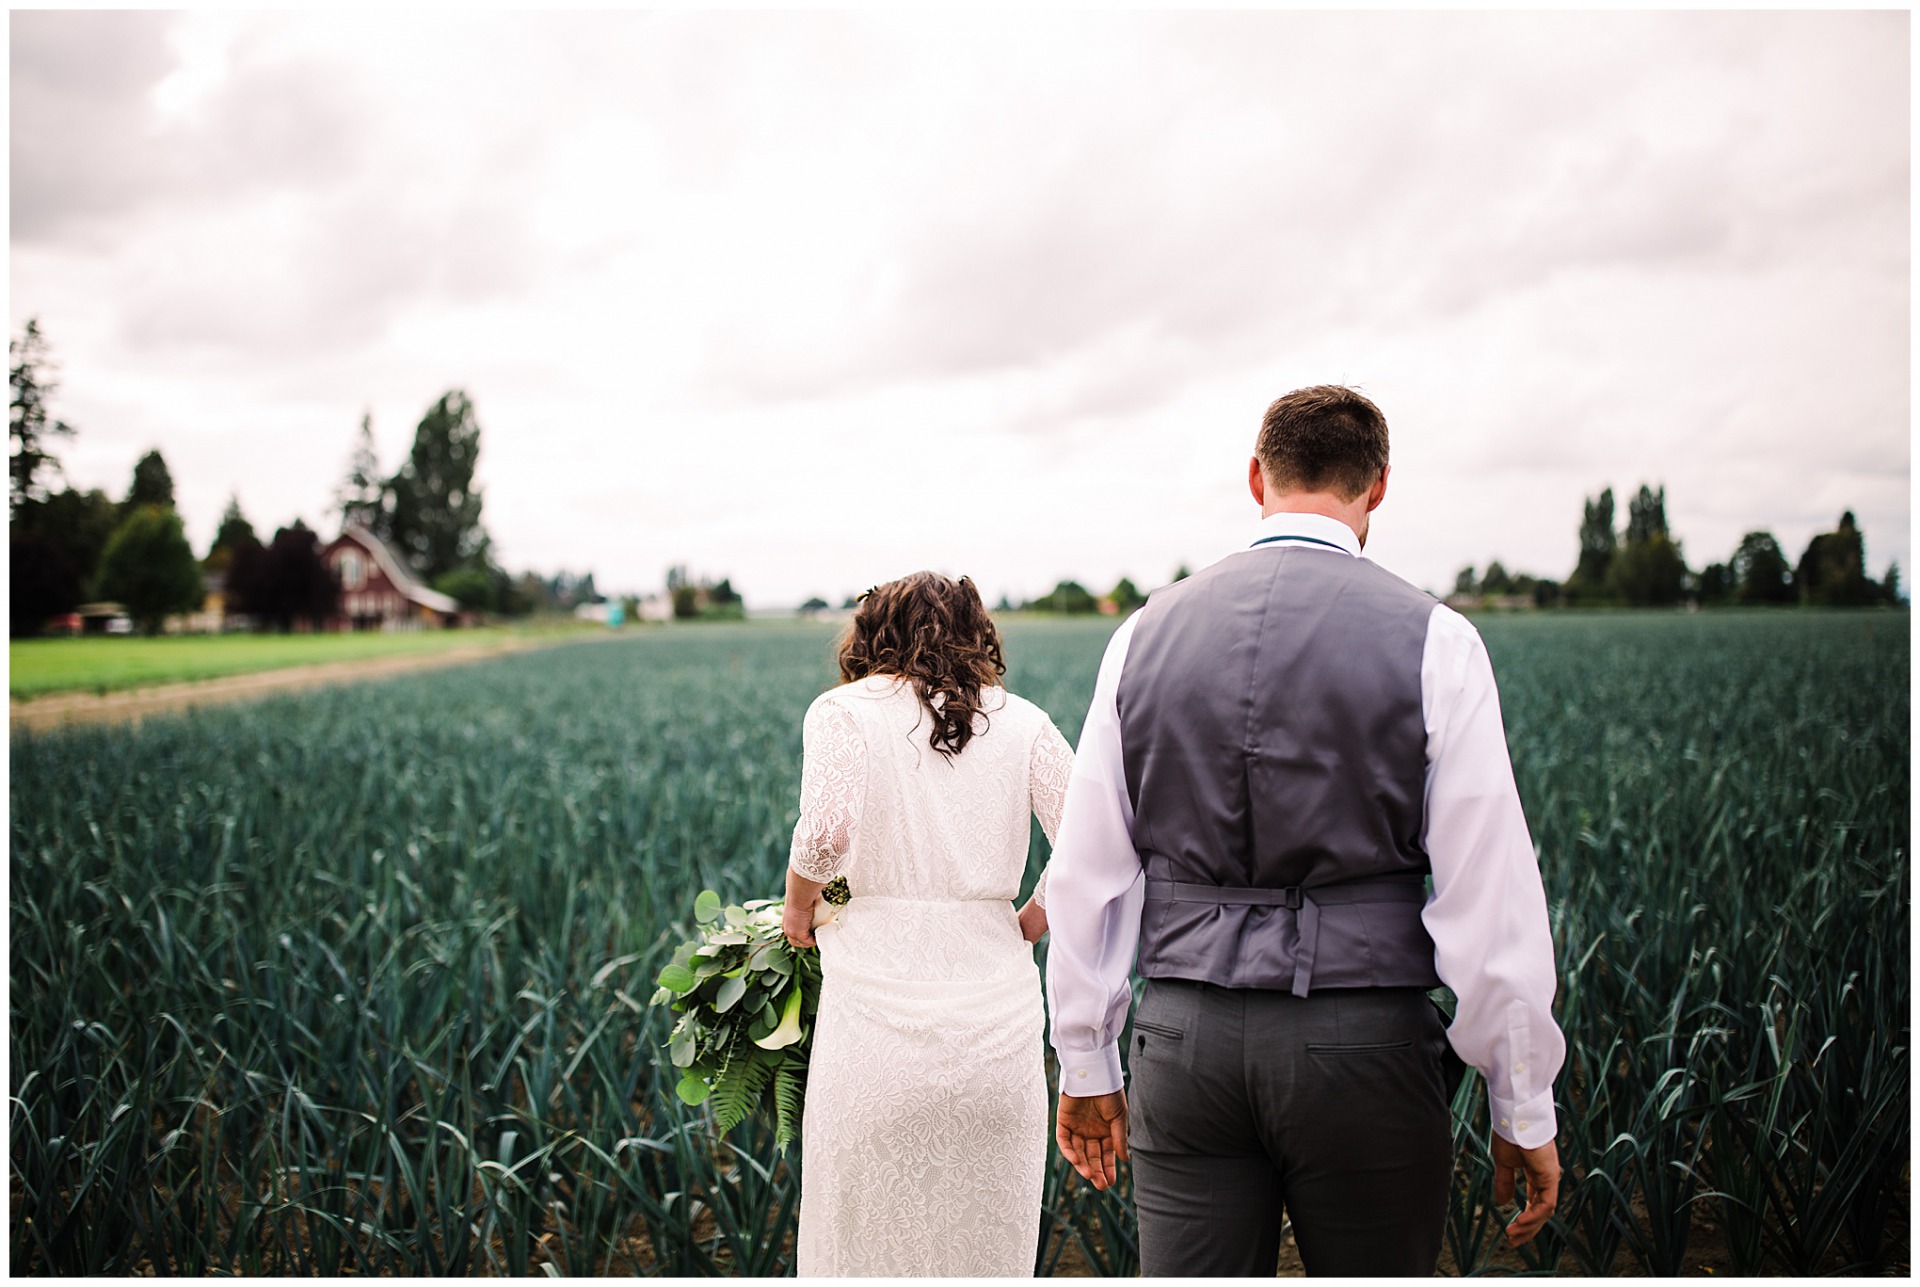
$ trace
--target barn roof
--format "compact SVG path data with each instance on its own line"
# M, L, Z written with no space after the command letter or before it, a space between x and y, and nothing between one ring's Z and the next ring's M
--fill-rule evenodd
M363 525L353 523L345 526L336 542L349 539L366 549L374 558L388 579L408 600L438 612L451 614L458 611L459 605L453 598L422 585L386 543Z

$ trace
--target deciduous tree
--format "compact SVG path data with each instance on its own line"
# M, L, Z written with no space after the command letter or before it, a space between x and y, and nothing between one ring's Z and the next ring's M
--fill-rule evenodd
M1144 604L1147 597L1140 592L1130 578L1122 576L1108 597L1122 616L1126 615Z
M390 541L428 582L484 555L488 543L481 523L482 498L473 481L480 449L480 430L469 397L455 389L440 397L419 423L409 458L388 485L391 498Z
M1028 606L1035 610L1074 615L1098 612L1097 600L1086 588L1076 581L1066 580L1057 584L1051 592Z
M456 600L462 607L478 611L493 611L498 609L499 593L494 579L486 568L469 565L452 571L434 580L432 588Z
M236 550L228 581L230 591L238 597L237 606L260 624L271 625L283 633L289 632L296 621L307 621L317 628L338 611L339 586L322 561L318 536L297 519L290 527L278 529L267 547L240 545Z
M98 572L104 548L121 521L119 506L103 491L95 488L84 492L66 488L23 506L16 515L13 528L16 533L33 533L46 538L61 550L78 578L79 593L83 600L94 595Z
M1615 529L1615 508L1613 494L1609 486L1598 497L1585 500L1582 520L1579 530L1579 553L1576 567L1565 586L1566 597L1575 601L1601 599L1608 596L1607 575L1618 548L1618 538Z
M1716 562L1708 565L1700 572L1696 585L1696 598L1704 606L1716 606L1729 602L1733 599L1736 583L1732 570L1728 564Z
M1794 573L1794 583L1803 602L1823 606L1859 606L1872 603L1881 597L1880 588L1865 575L1863 542L1852 511L1843 513L1836 531L1817 535L1811 540Z
M186 539L179 516L170 508L147 504L130 512L115 531L102 554L98 592L108 599L121 603L147 634L157 634L166 614L194 611L201 602L203 587L200 567Z
M1679 544L1671 539L1664 511L1664 486L1656 490L1643 484L1630 500L1626 539L1607 563L1606 584L1617 597L1634 606L1664 606L1679 603L1685 595L1689 575Z
M10 634L17 637L37 635L51 617L73 611L80 601L81 586L80 577L60 546L44 536L32 532L13 535L10 541Z
M1797 597L1788 563L1776 539L1768 531L1751 531L1744 536L1733 554L1730 567L1734 595L1738 602L1746 604L1791 603Z

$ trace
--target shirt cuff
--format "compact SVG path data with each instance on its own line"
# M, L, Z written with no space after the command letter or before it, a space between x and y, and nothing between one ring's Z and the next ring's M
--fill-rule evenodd
M1498 1096L1489 1095L1492 1127L1496 1134L1524 1149L1532 1149L1554 1141L1558 1132L1551 1088L1523 1104L1504 1102Z
M1123 1081L1117 1040L1099 1050L1088 1052L1056 1051L1060 1067L1060 1094L1072 1097L1090 1097L1112 1093L1122 1089Z

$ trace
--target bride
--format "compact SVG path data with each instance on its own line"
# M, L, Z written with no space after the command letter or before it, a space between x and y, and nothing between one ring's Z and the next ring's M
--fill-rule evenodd
M1045 933L1044 873L1027 906L1013 910L1028 853L1031 810L1051 840L1062 808L1073 753L1044 711L998 686L1005 667L998 633L971 581L922 572L879 586L864 596L838 649L842 684L816 698L805 717L800 818L792 841L783 929L796 947L814 946L813 919L822 886L846 876L852 897L817 934L823 980L806 1089L797 1269L802 1276L1028 1276L1036 1259L1048 1123L1041 982L1028 945Z

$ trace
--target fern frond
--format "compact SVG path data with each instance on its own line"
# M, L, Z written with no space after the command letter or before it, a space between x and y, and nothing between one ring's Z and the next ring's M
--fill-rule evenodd
M756 1108L772 1074L769 1064L746 1053L741 1053L730 1060L728 1067L717 1079L713 1099L717 1132L723 1136Z
M784 1060L774 1074L772 1095L776 1112L776 1146L783 1154L787 1147L798 1135L803 1102L803 1085L799 1067L792 1059Z

